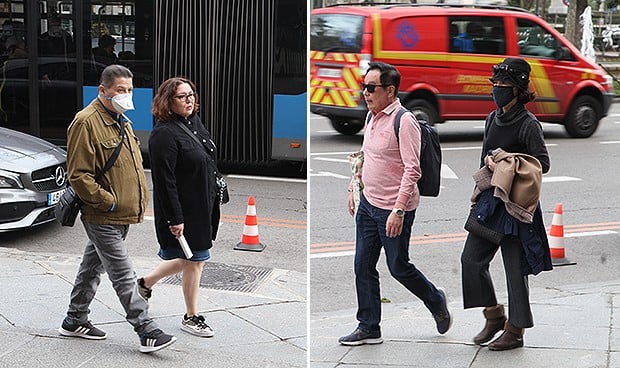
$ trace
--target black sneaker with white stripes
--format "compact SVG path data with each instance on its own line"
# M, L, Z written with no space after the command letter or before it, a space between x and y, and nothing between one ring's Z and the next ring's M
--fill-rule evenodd
M154 330L140 335L140 339L141 343L140 350L143 353L149 353L154 352L167 347L174 343L178 339L174 336L166 334L160 329L156 329Z
M77 337L94 340L101 340L106 338L107 334L103 331L92 325L91 321L81 324L70 324L65 317L63 321L61 326L58 331L63 336L73 337Z

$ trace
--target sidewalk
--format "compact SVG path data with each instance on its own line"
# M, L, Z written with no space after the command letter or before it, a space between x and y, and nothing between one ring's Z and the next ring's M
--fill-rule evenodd
M337 341L338 337L349 333L356 327L355 310L344 310L331 313L311 315L310 367L314 368L353 367L480 368L510 367L529 368L582 368L620 368L620 280L610 282L545 289L530 289L536 327L526 330L524 337L525 347L509 351L496 352L474 345L471 340L484 324L481 309L463 310L461 301L454 295L449 304L454 323L446 335L437 334L433 319L423 305L417 300L407 304L383 304L382 334L385 341L381 344L350 347L339 345ZM499 300L505 300L505 296L498 295Z
M102 281L91 308L90 318L94 324L107 332L107 339L99 341L62 337L56 332L65 314L73 281L81 258L76 256L35 254L0 247L0 363L0 367L168 367L307 367L306 274L292 271L273 269L249 292L208 289L201 288L200 309L215 332L214 338L200 338L180 331L180 322L185 309L180 285L157 283L150 301L150 314L164 331L176 335L179 340L170 347L151 354L139 353L139 340L131 325L125 321L124 312L106 275L102 275ZM137 275L143 275L160 262L155 258L132 258Z

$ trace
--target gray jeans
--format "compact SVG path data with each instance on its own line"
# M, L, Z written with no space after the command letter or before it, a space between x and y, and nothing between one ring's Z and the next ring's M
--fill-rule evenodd
M77 274L71 296L67 317L68 322L72 324L80 324L88 321L89 307L100 283L100 275L106 271L110 280L126 313L126 320L133 326L135 331L140 335L158 328L156 323L148 315L148 303L138 294L136 274L129 259L127 249L124 241L128 233L129 225L106 225L94 224L82 221L87 233L89 240L84 251L84 255Z

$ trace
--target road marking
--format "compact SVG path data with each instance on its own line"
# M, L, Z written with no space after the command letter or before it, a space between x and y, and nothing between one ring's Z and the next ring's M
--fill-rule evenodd
M620 229L620 222L606 222L602 223L592 223L586 224L564 225L565 233L564 238L612 235L619 233L616 230ZM352 241L340 242L320 243L310 244L310 259L350 256L355 254L355 243ZM410 245L434 244L437 245L442 244L444 245L457 243L461 244L466 239L467 233L463 232L460 233L451 233L431 235L413 236L410 239ZM547 231L550 231L548 226Z
M604 235L617 234L617 232L615 231L607 230L603 230L601 231L591 231L587 232L573 233L565 234L564 237L568 238L577 237L596 236L600 235Z
M620 141L603 141L601 142L599 143L601 144L620 144Z
M304 220L296 220L276 218L262 217L257 216L257 222L259 226L274 227L280 227L292 229L306 229L308 223ZM222 214L220 218L220 225L226 223L245 224L246 215L234 215ZM150 221L154 221L153 210L152 208L147 208L146 214L143 219Z
M258 176L240 175L236 175L232 174L234 175L225 175L226 178L233 178L251 180L274 181L284 182L297 183L307 183L306 179L285 178L275 177Z
M330 172L322 171L320 171L315 174L316 173L310 173L310 176L321 177L332 177L340 179L350 179L350 176L346 176Z
M347 176L327 171L318 171L317 173L313 173L311 168L310 176L321 177L332 177L340 179L350 179L350 176ZM441 178L446 179L459 179L455 172L446 164L442 164L441 169ZM340 162L335 159L323 159L323 161Z
M472 146L468 147L445 147L440 149L443 151L454 151L471 150L475 150L479 151L481 150L481 146Z
M548 176L542 178L542 182L545 183L563 182L574 181L581 181L582 179L574 177L564 176Z
M442 164L441 167L441 172L440 174L441 178L448 179L458 179L458 177L454 171L446 164Z
M315 157L317 158L313 158L313 160L321 161L334 162L343 163L347 163L349 162L348 159L327 158L325 157Z
M315 156L332 155L348 155L352 153L353 153L353 151L350 151L346 152L330 152L310 153L310 156Z

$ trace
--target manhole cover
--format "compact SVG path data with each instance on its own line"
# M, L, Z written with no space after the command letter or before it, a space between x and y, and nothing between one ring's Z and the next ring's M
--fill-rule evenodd
M240 265L233 265L211 262L206 262L200 280L200 286L205 288L234 291L247 292L254 292L258 287L272 272L272 268ZM182 277L181 273L164 278L161 282L167 284L182 285Z

